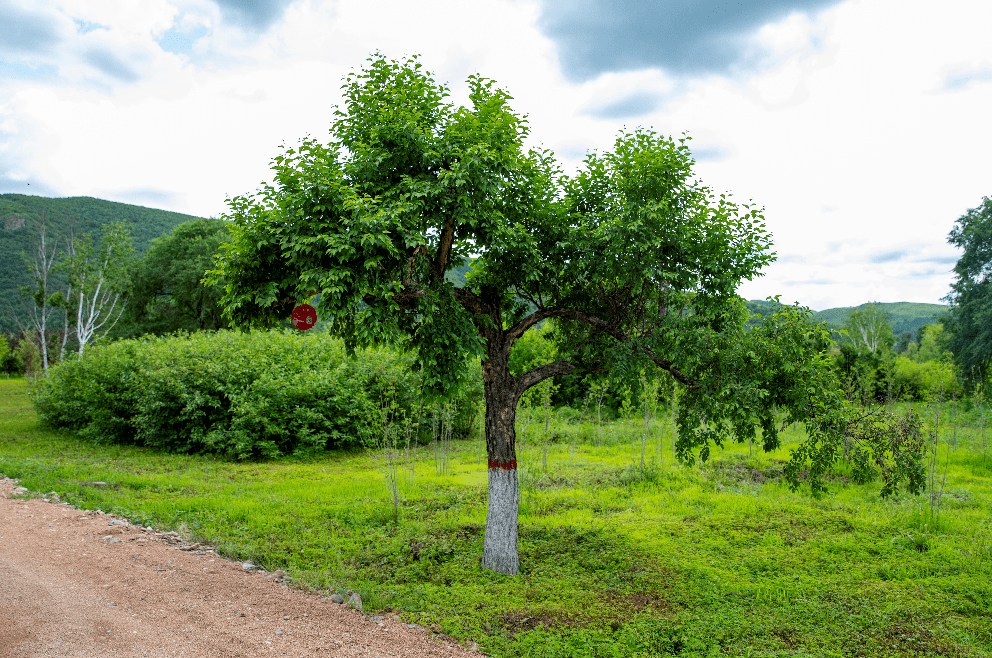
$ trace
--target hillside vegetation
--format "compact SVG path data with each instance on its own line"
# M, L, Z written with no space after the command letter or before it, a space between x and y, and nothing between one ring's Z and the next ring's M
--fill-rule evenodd
M918 303L912 302L896 302L892 303L881 303L895 336L907 331L917 333L921 327L937 322L940 315L949 307L939 304ZM831 308L813 313L813 321L825 321L830 328L839 330L843 327L849 313L860 306ZM751 300L747 304L750 311L763 316L773 312L775 305L770 302L762 300Z
M917 332L920 327L937 322L940 314L947 309L946 305L908 302L897 302L893 303L880 303L886 314L894 334L898 335L906 331ZM826 321L829 326L839 328L843 326L849 314L855 307L842 307L823 310L814 314L814 319Z
M31 256L35 250L40 232L42 211L44 211L50 250L53 243L60 250L64 250L70 231L77 235L88 234L97 240L102 226L125 220L131 226L136 256L141 256L150 245L152 240L195 218L191 215L85 197L52 198L15 194L0 194L0 307L19 309L18 286L30 283L22 253ZM17 331L17 325L8 312L0 313L0 331Z

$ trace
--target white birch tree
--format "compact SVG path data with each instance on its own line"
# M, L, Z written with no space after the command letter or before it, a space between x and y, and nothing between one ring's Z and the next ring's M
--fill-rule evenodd
M876 302L864 305L851 311L844 324L850 339L856 347L863 347L872 353L877 352L884 345L891 345L893 341L893 332L881 303Z
M66 297L67 312L74 310L74 331L78 344L78 353L81 357L87 344L105 336L118 322L126 307L130 284L130 273L134 250L130 231L124 223L119 223L103 227L99 247L94 246L91 237L85 236L73 239L70 243L66 263L68 274L68 293Z
M29 260L25 254L29 272L34 280L33 285L19 287L25 300L24 308L27 322L22 322L18 315L13 316L22 331L27 335L29 329L34 329L37 333L44 371L47 375L49 364L47 337L48 325L55 307L52 302L52 296L49 291L52 285L51 279L57 256L57 239L53 240L49 246L44 212L42 209L40 217L41 228L36 250Z

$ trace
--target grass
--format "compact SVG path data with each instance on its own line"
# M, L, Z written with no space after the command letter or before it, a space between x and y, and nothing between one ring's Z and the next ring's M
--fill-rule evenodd
M782 451L749 455L747 445L716 449L711 463L687 467L672 462L670 420L655 421L640 468L639 422L610 424L600 433L558 418L545 438L543 422L522 426L520 542L521 575L513 578L481 571L479 564L486 509L485 467L476 438L451 442L446 474L437 474L433 449L421 446L411 475L409 461L400 465L401 523L394 525L391 499L375 461L362 452L330 454L308 461L236 463L209 457L166 454L142 448L93 445L39 426L22 380L0 381L0 471L33 491L54 491L77 506L116 513L157 528L174 529L217 546L219 554L287 571L298 586L326 592L359 591L369 610L396 609L406 620L428 625L495 656L983 656L992 654L992 535L990 531L992 444L986 449L975 415L959 414L942 438L934 465L948 471L936 523L926 494L879 499L877 485L850 484L842 466L832 477L829 494L820 500L789 491L779 480L789 445L802 438L796 429L787 430Z

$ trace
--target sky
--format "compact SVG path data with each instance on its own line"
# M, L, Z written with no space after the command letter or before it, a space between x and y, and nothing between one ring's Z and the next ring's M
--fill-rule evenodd
M377 50L394 59L418 53L426 68L450 85L454 102L466 102L466 78L474 72L495 80L513 96L512 107L530 118L532 145L553 149L567 172L575 172L587 152L610 150L620 130L647 126L665 135L689 134L697 178L717 192L763 207L778 259L738 290L748 300L775 296L819 310L874 301L943 303L960 253L945 241L956 220L992 193L992 38L992 3L969 0L740 0L428 0L0 0L0 193L94 197L205 216L223 216L227 198L251 192L269 178L269 164L280 144L327 135L343 77Z

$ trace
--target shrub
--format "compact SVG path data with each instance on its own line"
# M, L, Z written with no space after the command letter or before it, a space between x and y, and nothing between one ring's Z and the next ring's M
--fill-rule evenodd
M32 398L42 420L51 426L73 430L93 441L151 446L178 452L212 452L238 459L309 455L326 449L359 446L375 431L383 396L388 390L401 407L415 414L419 406L419 377L411 370L412 356L384 349L362 351L350 358L341 342L324 334L308 335L278 332L219 332L125 340L93 347L84 357L60 364L32 390ZM457 402L463 422L471 420L473 391L466 391Z
M44 371L44 366L40 349L33 339L35 334L34 332L27 332L22 337L14 349L15 365L19 371L26 375L36 375Z
M0 370L8 373L13 370L13 359L10 359L11 365L7 365L8 361L8 357L12 356L8 339L5 334L0 334Z
M919 362L901 355L895 357L892 369L893 389L899 392L900 397L905 400L925 401L934 396L941 396L946 400L959 394L959 384L953 363L934 360Z

